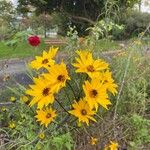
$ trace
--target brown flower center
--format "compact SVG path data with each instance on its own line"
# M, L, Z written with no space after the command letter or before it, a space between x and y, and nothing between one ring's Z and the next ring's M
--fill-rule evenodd
M64 82L65 80L65 76L63 75L59 75L57 78L57 80L61 81L59 82Z
M47 64L49 62L48 59L44 59L42 62L42 64Z
M87 67L87 71L92 72L96 71L95 70L93 66L94 65L90 65Z
M81 113L83 116L87 115L87 112L84 108L83 110L82 108Z
M95 98L98 94L97 90L93 89L94 90L90 91L90 96L93 98Z
M108 83L108 80L104 80L103 83L103 84Z
M47 113L46 117L47 119L51 117L51 114L49 113Z
M45 96L48 96L49 94L50 88L45 88L42 93L44 97Z

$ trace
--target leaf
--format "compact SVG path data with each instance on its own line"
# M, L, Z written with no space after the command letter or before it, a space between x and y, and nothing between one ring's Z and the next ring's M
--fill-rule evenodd
M14 88L13 88L6 86L8 89L17 95L22 96L22 94Z

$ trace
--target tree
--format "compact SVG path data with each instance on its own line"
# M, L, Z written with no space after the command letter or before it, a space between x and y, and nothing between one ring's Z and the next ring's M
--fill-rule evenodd
M13 24L16 19L16 13L11 2L7 2L6 0L1 0L0 3L0 39L3 39L9 36L14 26L13 25Z
M6 0L1 0L0 3L0 18L9 23L11 23L15 18L15 11L11 2L7 2Z
M39 16L35 16L35 15L29 18L30 22L30 27L34 29L41 27L42 27L44 31L44 35L46 38L47 35L46 34L49 28L54 26L51 25L53 25L52 22L53 17L48 14L40 14Z
M48 14L46 13L52 14L53 12L57 12L68 18L68 19L71 24L75 24L81 31L84 28L89 26L90 25L94 25L97 20L97 19L106 17L106 16L109 11L109 15L110 17L114 15L115 12L115 10L118 16L121 12L125 12L125 11L128 7L132 7L138 0L19 0L18 10L22 13L26 13L32 11L30 10L31 6L35 8L35 11L37 15L45 13ZM120 12L118 11L121 10Z

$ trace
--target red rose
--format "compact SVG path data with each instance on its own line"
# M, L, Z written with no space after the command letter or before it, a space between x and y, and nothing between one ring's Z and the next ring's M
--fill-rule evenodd
M29 44L32 46L38 46L40 43L40 38L37 36L30 36L28 39Z

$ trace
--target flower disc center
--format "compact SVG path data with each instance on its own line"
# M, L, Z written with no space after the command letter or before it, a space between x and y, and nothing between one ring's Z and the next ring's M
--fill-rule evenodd
M81 114L85 116L86 114L87 116L87 111L84 109L82 109L81 112Z
M95 98L98 94L97 90L93 89L94 90L90 91L90 96L93 98Z
M94 65L89 65L87 68L88 71L90 72L94 72L95 70L93 66Z
M44 97L45 96L48 96L49 94L50 88L45 88L42 93Z
M50 118L51 116L51 114L49 113L47 113L46 118Z
M44 59L42 62L42 64L47 64L49 62L48 59Z
M65 76L63 75L59 75L57 78L57 80L61 81L59 82L64 82L65 80Z

